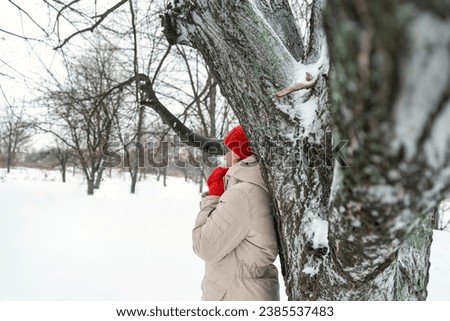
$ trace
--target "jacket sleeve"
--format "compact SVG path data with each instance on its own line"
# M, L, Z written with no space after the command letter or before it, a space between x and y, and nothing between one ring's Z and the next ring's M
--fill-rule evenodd
M224 257L241 243L247 235L250 227L250 219L247 195L236 189L228 189L220 198L217 196L205 196L202 200L200 205L201 209L196 220L192 235L194 252L206 262L214 262L218 261Z

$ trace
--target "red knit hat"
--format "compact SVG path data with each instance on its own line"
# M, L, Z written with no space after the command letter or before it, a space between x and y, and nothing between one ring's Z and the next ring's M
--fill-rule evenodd
M249 147L248 139L243 130L240 124L232 129L224 139L224 144L230 149L241 159L247 158L253 154L250 145Z

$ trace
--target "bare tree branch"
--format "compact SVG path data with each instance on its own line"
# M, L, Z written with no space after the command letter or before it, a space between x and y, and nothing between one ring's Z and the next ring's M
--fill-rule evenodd
M104 12L103 14L99 16L99 20L93 25L91 27L80 30L74 33L70 36L64 40L62 44L54 48L54 50L57 50L61 48L67 43L74 37L80 34L88 31L93 32L103 21L109 14L113 12L127 2L129 0L123 0L118 3Z
M16 7L19 11L24 13L37 27L43 31L46 36L48 36L48 34L45 29L44 29L33 19L29 13L15 3L11 0L9 0L10 3Z
M59 11L58 9L58 13L56 17L56 21L59 21L59 17L61 16L63 11L68 8L71 8L72 5L80 1L81 0L74 0L68 4L64 5Z
M39 39L33 38L28 37L19 35L15 33L2 29L0 29L0 32L2 32L13 36L19 38L26 40L33 41L43 42L43 41Z
M188 145L199 148L211 155L223 155L224 149L221 140L208 138L196 133L187 127L162 104L158 99L151 85L151 82L147 75L140 74L138 79L142 82L140 86L141 90L145 90L148 100L140 102L142 104L151 108L158 113L164 123L170 127L174 132L178 134L181 140Z
M308 72L305 79L310 82L302 83L298 83L283 89L282 90L277 92L275 95L277 98L281 98L293 92L298 91L304 89L309 89L314 88L318 80L318 78L315 79L311 81L311 76Z
M153 79L156 79L157 76L163 64L163 63L169 54L172 46L170 43L169 46L168 46L166 51L157 68L154 74Z

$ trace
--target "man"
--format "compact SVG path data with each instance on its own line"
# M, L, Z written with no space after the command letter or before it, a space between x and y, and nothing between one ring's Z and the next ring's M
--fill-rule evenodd
M195 253L205 261L205 274L202 284L202 300L279 300L278 269L272 264L275 260L278 253L278 249L271 198L266 185L260 173L260 166L253 155L246 136L241 126L237 126L230 131L224 141L229 150L225 156L227 167L218 167L213 170L207 180L209 191L203 195L200 205L200 209L193 231L193 246Z

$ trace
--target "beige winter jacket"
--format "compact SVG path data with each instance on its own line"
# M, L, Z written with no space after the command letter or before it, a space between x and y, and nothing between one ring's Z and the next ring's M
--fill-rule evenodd
M201 209L195 222L195 226L193 230L193 246L195 253L205 261L205 275L202 282L203 300L279 300L278 269L272 264L276 258L278 250L271 199L260 172L260 166L252 155L231 167L225 177L225 192L221 197L208 195L203 197L200 205Z

